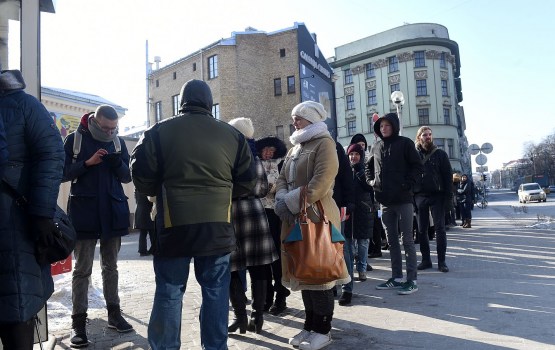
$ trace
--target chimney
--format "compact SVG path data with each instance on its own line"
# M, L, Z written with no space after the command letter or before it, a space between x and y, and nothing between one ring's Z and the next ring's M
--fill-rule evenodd
M154 59L154 61L156 65L156 70L158 70L160 65L161 59L161 57L159 56L155 56Z

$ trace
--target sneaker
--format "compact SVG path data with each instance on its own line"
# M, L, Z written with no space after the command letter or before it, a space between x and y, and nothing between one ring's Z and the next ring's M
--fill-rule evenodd
M387 282L380 284L376 286L376 289L380 290L395 289L399 289L403 287L403 283L395 281L395 279L394 278L390 278Z
M293 337L289 339L288 343L293 346L297 348L300 344L302 342L311 335L311 332L307 331L308 330L302 329L298 334Z
M366 272L362 271L359 271L358 274L359 278L358 276L359 281L366 281L367 279Z
M312 332L304 341L300 343L299 348L301 350L316 350L321 349L328 345L332 342L331 333L325 334L318 333Z
M403 295L408 295L418 291L418 286L412 281L407 281L402 284L402 288L398 291L398 294Z

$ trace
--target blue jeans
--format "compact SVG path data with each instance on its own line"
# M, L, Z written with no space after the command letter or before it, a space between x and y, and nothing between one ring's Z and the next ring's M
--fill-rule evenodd
M167 350L180 349L181 344L180 340L183 299L187 284L191 257L185 257L171 258L155 256L153 262L156 279L156 288L153 307L148 328L148 340L152 350ZM208 350L227 350L228 329L227 331L228 320L230 273L230 253L226 255L194 257L195 276L202 289L202 301L199 318L202 348Z
M354 258L353 251L353 243L352 239L346 237L343 248L344 248L344 258L347 268L349 274L351 278L350 282L342 285L342 291L345 292L352 293L353 289L354 280L353 271L353 262Z
M367 266L367 261L369 245L370 239L354 239L352 242L353 247L352 250L354 252L356 248L358 258L357 261L356 270L359 272L366 272Z

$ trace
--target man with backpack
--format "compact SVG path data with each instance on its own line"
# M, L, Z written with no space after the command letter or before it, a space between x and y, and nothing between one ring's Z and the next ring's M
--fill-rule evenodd
M112 328L120 332L130 332L134 328L122 317L118 292L118 269L117 264L121 243L121 236L127 235L130 223L128 202L121 184L131 182L128 152L124 142L118 138L118 114L112 106L100 105L95 112L84 115L77 130L68 135L64 143L65 154L64 181L72 181L68 208L68 213L77 232L77 240L74 252L75 262L72 283L72 330L71 347L88 347L86 327L89 279L91 275L96 244L100 240L100 252L104 295L108 311L108 328Z
M421 126L417 132L415 140L416 148L420 156L424 168L424 172L421 179L414 188L414 197L417 215L418 229L418 236L422 258L421 262L417 267L418 270L424 270L432 267L429 242L428 231L430 224L430 211L433 220L436 233L436 241L438 260L438 270L442 272L450 271L445 262L446 249L447 245L445 223L445 212L450 210L453 205L452 178L452 170L448 156L446 152L436 146L433 142L432 131L429 126Z

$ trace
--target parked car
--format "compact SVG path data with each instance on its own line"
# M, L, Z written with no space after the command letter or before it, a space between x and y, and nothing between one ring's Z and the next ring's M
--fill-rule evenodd
M555 195L555 185L550 185L549 187L548 185L549 193L554 193Z
M520 185L518 191L519 203L526 203L530 201L546 202L546 194L538 183L525 183Z

